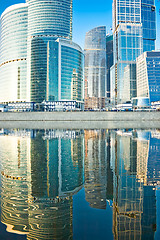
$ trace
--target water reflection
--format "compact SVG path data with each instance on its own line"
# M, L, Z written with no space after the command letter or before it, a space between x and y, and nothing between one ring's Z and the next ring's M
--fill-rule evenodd
M77 131L65 130L12 130L2 129L0 133L1 181L1 222L6 225L6 232L24 235L29 239L85 239L85 232L81 232L79 238L76 232L79 226L84 224L84 219L81 217L77 217L78 221L74 221L73 217L75 211L75 207L78 202L74 197L84 188L84 201L89 204L87 208L92 210L97 209L107 214L106 210L109 206L113 211L113 219L108 217L109 222L112 219L112 235L109 239L135 239L155 239L155 231L159 232L159 227L157 224L159 216L157 213L156 186L160 184L160 130L147 131L137 130L81 130ZM98 231L105 230L104 236L108 234L105 221L104 220L102 228ZM95 212L98 220L100 212ZM78 208L83 211L81 206Z
M155 187L153 187L153 182L150 182L150 177L148 174L151 170L148 163L152 160L148 157L152 148L152 142L151 138L150 133L146 132L136 131L126 132L118 131L113 133L114 135L113 139L114 143L112 145L114 182L113 214L114 239L154 239L154 233L156 230L156 202Z
M90 205L91 207L99 209L106 209L106 204L107 206L106 200L108 197L112 199L112 195L113 178L112 172L110 168L110 147L109 134L107 134L105 130L93 130L89 131L85 130L84 132L85 146L85 163L84 167L85 171L85 196L86 200Z

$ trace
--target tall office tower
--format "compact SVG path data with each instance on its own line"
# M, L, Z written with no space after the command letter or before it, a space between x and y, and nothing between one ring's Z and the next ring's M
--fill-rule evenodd
M113 35L107 35L106 40L106 53L107 69L107 93L106 91L107 101L110 97L110 68L112 67L113 63Z
M61 37L69 39L72 39L72 0L59 0L61 1L53 0L25 0L28 4L28 11L29 15L28 20L28 36L32 38L36 36L40 37L47 36Z
M27 4L22 4L9 7L2 15L1 20L2 26L1 33L1 50L2 54L1 67L1 88L3 91L0 98L1 102L16 101L25 101L42 102L43 100L48 101L70 100L83 101L83 56L82 49L76 44L72 42L72 0L50 0L46 1L42 0L26 0ZM9 66L11 65L13 69ZM6 92L8 93L6 97Z
M156 50L155 49L156 31L156 15L155 0L141 0L141 19L143 31L143 52L148 51Z
M21 101L25 101L27 96L27 33L28 17L28 13L27 4L16 4L6 9L1 16L1 26L0 49L0 102Z
M104 107L105 107L105 100L107 88L106 79L106 28L105 26L101 26L93 29L86 33L85 42L85 108L88 109L100 109Z
M30 85L30 100L36 102L60 100L73 100L71 99L82 101L83 83L82 81L83 77L83 58L82 49L76 44L71 41L72 37L72 0L62 0L58 1L52 0L48 1L40 0L28 0L28 72L28 77ZM73 94L73 87L75 88L76 85L76 94ZM75 73L76 75L76 84L75 81Z
M146 52L141 55L137 58L137 97L147 97L151 100L149 101L152 102L160 101L160 79L159 75L160 67L159 63L160 61L160 52L156 52L158 51L154 52Z
M111 101L116 104L117 103L122 103L131 100L131 93L128 87L130 84L129 79L124 78L124 68L130 64L134 64L136 59L143 51L149 50L154 50L155 48L156 31L155 26L155 12L154 1L147 1L133 0L130 2L126 1L114 0L113 3L113 32L114 60L114 64L111 70Z

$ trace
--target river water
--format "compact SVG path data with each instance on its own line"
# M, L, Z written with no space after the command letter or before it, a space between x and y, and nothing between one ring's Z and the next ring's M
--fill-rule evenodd
M160 239L160 130L156 129L149 130L133 129L128 129L64 130L47 129L42 130L22 129L0 129L0 192L1 196L0 201L1 222L0 223L0 239L5 240L33 239L42 240L73 240L101 240L105 239L110 240L141 240Z

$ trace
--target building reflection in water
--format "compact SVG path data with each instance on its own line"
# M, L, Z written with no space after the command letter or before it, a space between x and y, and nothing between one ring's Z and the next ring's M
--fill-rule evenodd
M80 190L83 185L83 165L84 141L83 136L80 131L65 131L61 132L51 130L45 131L36 131L5 131L0 137L1 146L2 172L2 184L1 205L2 211L1 216L1 220L7 227L7 231L19 234L27 234L27 239L72 239L73 235L72 228L72 213L73 209L72 198L73 194Z
M85 130L84 134L85 142L85 165L84 170L85 168L85 196L86 200L90 205L91 207L99 209L106 209L106 201L107 197L111 198L112 200L112 188L113 184L112 177L112 172L110 168L110 140L109 133L108 133L104 130L93 130L89 131Z
M115 240L124 239L154 239L156 228L156 185L160 184L160 132L157 130L152 131L130 130L86 130L82 131L56 130L2 130L0 133L1 178L1 222L5 224L8 232L27 235L27 239L73 239L73 195L77 193L83 186L85 190L85 198L88 203L90 208L105 210L107 206L106 201L109 200L113 208L113 235Z
M31 139L31 185L30 194L34 201L30 201L29 212L29 223L30 229L28 239L72 239L73 235L72 228L72 214L73 209L72 202L72 195L76 193L81 188L83 184L83 139L80 132L63 131L65 132L51 131L36 131L34 134L34 138Z
M1 165L1 186L2 184L1 193L1 220L7 227L7 231L12 233L25 234L29 232L28 217L28 185L27 181L28 163L30 156L30 132L23 131L19 132L10 131L6 131L0 135L0 143L1 149L0 147Z
M114 168L113 171L114 175L114 179L113 218L113 225L114 239L154 239L154 235L156 230L156 201L155 186L149 181L150 177L148 173L152 171L150 167L149 162L153 160L150 159L150 152L152 148L152 140L150 132L140 131L116 131L112 133L113 142L111 151L113 155ZM160 173L158 177L157 175L157 180L160 179Z

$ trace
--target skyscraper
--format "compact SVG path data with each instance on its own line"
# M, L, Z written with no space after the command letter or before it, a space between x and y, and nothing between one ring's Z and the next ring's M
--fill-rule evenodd
M110 98L110 69L113 64L113 35L107 35L106 40L106 53L107 69L107 90L106 94L107 98Z
M72 89L71 89L74 72L77 72L78 84L78 97L74 100L82 100L82 68L82 51L80 47L72 42L72 0L60 1L28 0L28 45L28 79L30 79L30 97L31 101L41 102L44 100L71 100Z
M0 50L0 102L21 101L25 101L27 97L27 38L28 16L28 9L27 4L21 3L23 4L17 4L10 7L5 10L1 16L1 27Z
M141 0L141 18L143 33L143 52L148 51L156 50L155 49L156 31L156 15L155 0Z
M146 52L141 55L137 58L137 97L147 97L151 100L149 101L152 102L160 101L160 76L159 78L160 66L159 64L160 60L160 52L154 51L156 52Z
M94 109L100 109L104 107L105 107L105 100L107 88L106 73L106 28L105 26L102 26L95 28L86 33L85 42L85 108Z
M126 1L114 0L113 3L113 32L114 60L114 64L111 70L111 82L112 80L111 89L111 100L114 104L125 102L131 99L131 95L128 88L129 84L128 79L124 78L124 69L127 65L135 63L136 59L143 51L149 50L154 50L155 48L156 31L155 24L155 10L154 1L146 1L134 0L130 2Z
M82 49L77 44L72 42L72 0L61 0L57 1L53 0L48 1L40 0L26 0L26 4L22 4L9 7L1 16L1 45L2 59L0 64L1 74L1 79L0 83L4 93L1 96L0 102L17 101L25 101L42 102L43 100L48 101L70 100L83 101L83 56ZM14 67L12 62L16 62L20 61L27 65L22 67L18 65L18 69L16 70L17 65ZM13 38L15 42L15 46L11 50L11 44ZM13 74L10 74L12 69L8 62L12 64L13 68ZM14 23L13 29L9 22ZM9 94L5 97L7 90ZM4 65L8 66L7 71ZM23 49L20 53L19 49ZM9 51L9 57L7 54Z
M72 0L62 0L58 1L52 0L25 0L28 4L28 36L32 38L36 37L34 36L40 37L44 37L48 35L51 36L67 38L68 39L72 39Z

